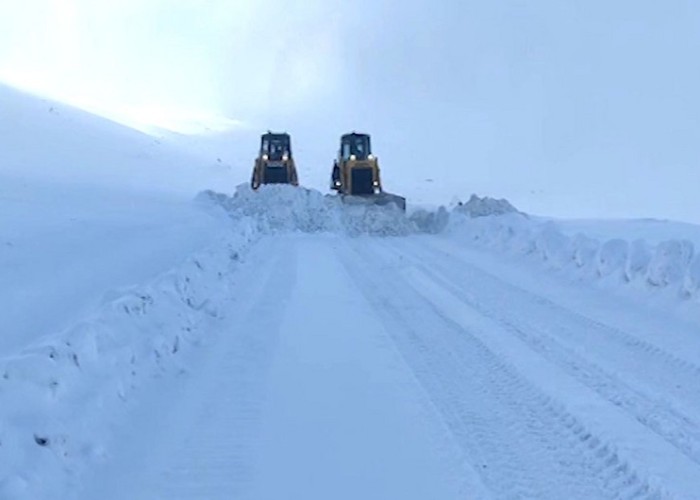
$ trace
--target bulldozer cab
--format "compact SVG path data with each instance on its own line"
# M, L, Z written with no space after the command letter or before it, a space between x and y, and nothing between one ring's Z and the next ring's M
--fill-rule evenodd
M361 161L371 159L371 149L370 136L366 134L351 133L341 136L341 142L340 157L342 161L357 160Z
M404 212L406 207L406 201L404 197L385 192L382 185L378 158L372 153L370 135L353 132L341 136L338 156L333 165L331 176L330 189L337 191L343 203L383 205L394 205Z
M284 133L274 133L269 131L261 136L260 149L258 156L255 160L251 180L251 188L257 189L264 184L290 184L298 187L298 177L295 163L292 157L290 134Z
M377 159L371 153L370 135L353 132L341 136L339 153L332 172L331 183L331 188L344 195L367 196L382 192Z
M290 136L285 133L278 134L268 133L262 136L261 141L260 156L264 159L274 161L282 161L291 158L291 143Z

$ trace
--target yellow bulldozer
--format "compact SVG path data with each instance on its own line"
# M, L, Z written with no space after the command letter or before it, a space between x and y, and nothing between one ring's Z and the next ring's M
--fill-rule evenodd
M261 136L261 143L259 153L255 161L252 175L251 184L252 189L257 189L263 184L290 184L298 187L298 177L296 168L292 153L290 136L286 133L274 133L269 131Z
M345 203L366 203L380 205L396 204L403 211L406 207L406 201L403 197L385 192L382 186L378 161L377 157L372 153L370 135L353 132L341 136L339 152L333 166L331 180L331 189L336 190L341 196Z

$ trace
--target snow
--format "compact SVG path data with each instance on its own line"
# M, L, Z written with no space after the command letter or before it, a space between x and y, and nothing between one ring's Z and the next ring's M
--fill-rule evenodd
M2 187L0 225L1 244L0 249L0 299L5 307L4 320L5 330L0 338L0 353L11 351L35 339L70 326L96 307L104 295L124 287L144 282L174 266L197 249L210 244L221 229L215 218L197 209L189 202L83 188L67 188L35 183L19 185L5 182ZM40 307L42 314L34 314Z
M627 372L634 363L623 362L619 355L610 353L619 341L611 331L596 335L596 329L606 327L582 323L573 316L565 319L570 312L549 301L552 294L546 292L530 296L531 287L514 294L506 292L497 272L488 276L477 270L472 264L480 258L467 260L445 255L439 249L442 265L433 265L438 259L428 259L426 250L417 245L409 253L414 253L415 266L407 276L409 283L441 313L461 327L466 334L475 336L507 366L517 366L519 374L540 391L548 395L542 403L545 407L554 404L552 410L577 435L578 443L585 443L614 468L620 484L638 492L657 488L660 492L670 485L690 493L696 490L697 486L694 476L697 464L687 462L678 452L689 445L679 436L673 446L641 426L665 426L662 432L672 432L673 424L664 420L663 410L657 407L652 416L644 415L643 403L631 401L636 395L624 387L625 381L642 388L648 381L636 371ZM641 470L652 482L639 486L636 474ZM507 293L509 300L508 311L498 307L498 302ZM599 498L601 493L582 494L582 490L576 489L578 498ZM619 411L618 406L633 408L630 412ZM688 345L698 346L697 338ZM474 292L476 286L481 291L477 296ZM588 364L588 359L595 359L594 364ZM609 356L600 355L604 349ZM658 394L652 387L650 394ZM417 263L432 262L426 266ZM604 440L592 436L605 436ZM692 332L686 328L686 335Z
M0 134L3 146L0 153L0 174L4 184L8 178L17 182L36 181L67 184L71 187L77 184L94 188L122 189L131 192L157 193L190 197L202 189L213 188L226 191L232 189L233 183L230 171L218 163L214 158L189 154L174 143L156 138L74 108L19 92L0 84L0 107L3 111L3 118L0 122Z
M612 219L608 220L602 219L580 220L552 219L557 225L561 231L570 236L582 233L599 240L603 240L615 238L622 238L630 241L642 239L654 244L664 241L685 239L691 241L696 246L700 246L700 225L674 221L651 219Z
M209 322L215 322L226 298L227 286L220 286L228 267L238 262L240 250L248 243L252 233L245 225L239 225L230 237L161 275L150 283L119 291L80 321L0 360L0 386L3 402L0 410L2 453L0 460L0 498L51 498L58 492L75 490L83 467L103 454L103 436L109 429L111 420L136 387L145 379L158 375L173 365L171 358L207 331Z
M459 202L454 209L455 212L467 215L471 217L479 217L499 215L518 212L511 203L504 199L495 199L487 197L480 197L475 194L473 194L466 203Z
M265 233L284 231L319 232L339 232L353 236L368 234L379 236L397 236L411 234L417 230L413 222L394 205L385 206L344 204L336 196L324 195L317 191L303 188L298 189L285 185L267 185L254 192L248 185L240 185L232 197L206 191L198 195L201 200L212 200L226 210L232 218L252 217L258 222L259 230Z
M344 239L325 235L314 237L268 237L260 242L249 262L234 278L245 287L225 313L206 365L192 366L183 388L172 385L166 399L154 395L157 402L147 420L157 422L130 428L131 439L121 444L113 461L106 462L84 494L83 498L227 498L419 498L435 495L440 498L459 498L464 479L453 472L460 469L460 454L423 393L387 340L380 321L375 320L371 304L362 299L334 250ZM331 329L328 321L343 314L347 303L355 305L357 314L368 319L359 330L353 322ZM145 449L137 444L145 439L156 445ZM132 477L130 483L120 485L120 477ZM142 434L144 428L157 430L152 434ZM139 453L132 453L135 442Z
M210 244L221 231L221 223L191 202L195 193L204 186L225 186L227 171L203 158L191 157L174 146L88 113L0 86L0 107L4 110L0 124L0 223L0 298L5 306L4 331L0 339L0 354L13 350L41 337L70 326L96 307L103 295L120 288L144 282L173 267L196 250ZM34 314L39 307L43 314Z
M695 284L696 262L696 245L688 239L664 239L669 233L669 228L664 225L655 234L650 227L645 228L645 233L650 239L629 239L618 237L598 239L579 232L573 233L557 221L542 219L511 211L505 213L493 203L492 216L475 218L455 208L450 214L444 233L464 244L500 251L505 255L521 257L542 267L560 272L578 280L585 280L622 294L629 293L651 297L663 297L667 302L686 301L697 303L699 298ZM639 235L638 228L633 224L629 231L622 231L622 236ZM683 224L692 229L687 233L692 236L699 227ZM608 234L603 223L600 234ZM679 235L678 228L674 228L673 234Z
M0 88L0 95L18 125L4 128L0 176L0 298L5 306L0 347L0 499L183 498L437 498L695 498L700 487L700 308L700 262L696 226L660 221L563 221L525 215L506 200L474 196L465 203L405 214L396 208L344 204L315 190L287 186L231 187L228 168L168 141L161 142L95 117Z
M196 325L196 318L183 312L171 296L188 295L187 287L167 273L192 266L192 256L220 243L232 230L217 213L203 209L192 200L200 185L216 185L228 174L205 159L189 156L173 145L162 144L145 135L75 109L0 87L0 104L4 112L0 128L0 296L4 306L0 346L0 498L48 498L76 488L75 472L101 454L97 436L111 424L107 415L138 377L158 367L151 359L155 348L167 352ZM162 315L155 324L129 322L142 308L162 309ZM241 224L226 241L235 248L248 236ZM206 305L209 296L198 299Z

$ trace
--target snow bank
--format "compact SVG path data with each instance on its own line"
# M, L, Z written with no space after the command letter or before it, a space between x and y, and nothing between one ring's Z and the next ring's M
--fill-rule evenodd
M496 203L473 197L470 203L456 206L440 224L433 223L439 218L444 219L444 215L432 214L433 225L418 224L423 229L433 233L437 227L444 226L444 232L464 242L512 254L530 256L554 269L572 272L579 276L602 281L610 285L633 285L639 289L668 293L678 298L699 300L700 296L700 257L696 253L693 243L685 240L668 240L655 244L639 239L631 241L620 238L600 240L579 233L572 236L565 234L556 223L550 221L542 222L534 220L519 212L508 203ZM421 220L428 220L427 215L421 214Z
M496 199L488 197L480 197L473 193L466 203L459 202L454 209L455 212L467 215L471 217L478 217L500 215L511 213L520 213L511 203L504 199Z
M91 317L76 325L14 355L0 360L0 499L63 498L62 492L75 490L84 467L102 454L103 435L109 432L110 416L127 402L134 388L146 379L178 368L178 354L199 340L221 316L226 302L231 296L230 270L238 262L240 253L256 237L257 229L250 219L239 219L223 241L194 256L149 284L115 294Z
M190 255L214 243L225 228L225 217L212 217L188 200L183 200L76 186L65 186L48 183L16 183L0 182L0 302L4 306L2 334L0 338L0 356L14 352L47 333L69 327L99 306L101 296L109 290L146 282L173 267Z
M424 233L435 234L439 233L447 228L450 218L450 213L465 216L472 218L508 214L521 213L505 199L496 199L488 197L481 197L473 194L466 203L459 201L449 210L442 206L435 211L427 209L419 208L413 211L409 217L419 231Z
M426 233L436 234L442 231L446 228L449 221L449 212L443 207L439 207L437 211L431 211L423 209L416 209L410 216L410 218L419 231Z
M394 205L381 206L371 205L351 205L342 203L337 196L324 195L315 190L285 185L266 185L254 191L247 185L240 185L231 197L207 190L199 195L200 201L212 201L225 209L231 218L250 217L257 221L258 229L264 233L281 231L320 232L336 232L354 236L365 234L377 236L399 236L414 233L418 230L413 221Z

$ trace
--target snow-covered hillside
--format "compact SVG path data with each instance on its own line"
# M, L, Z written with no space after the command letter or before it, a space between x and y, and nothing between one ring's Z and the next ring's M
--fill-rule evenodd
M36 338L56 332L81 318L116 289L142 282L172 267L194 251L209 244L221 229L215 219L195 206L191 201L199 189L210 186L225 190L231 172L210 159L186 155L174 145L163 144L148 136L92 115L0 86L0 214L0 298L5 307L0 353L17 348Z
M0 172L4 184L9 176L23 181L29 179L72 185L79 184L117 190L142 191L150 194L156 192L191 196L201 189L213 188L227 192L234 186L230 168L217 162L217 156L188 154L172 141L162 140L74 108L23 93L0 84L0 108L2 112L0 123Z
M403 499L512 498L696 498L700 485L700 269L696 226L668 223L552 221L523 214L505 200L474 197L462 204L433 211L343 205L337 198L308 189L266 185L257 192L230 182L240 174L172 136L163 142L84 113L0 88L0 97L15 126L3 120L0 146L0 299L6 307L0 337L0 499L399 498Z

